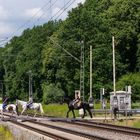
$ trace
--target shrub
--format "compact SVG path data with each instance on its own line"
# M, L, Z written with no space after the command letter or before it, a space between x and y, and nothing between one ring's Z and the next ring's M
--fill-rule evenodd
M48 85L44 84L42 85L43 91L43 102L44 104L55 103L61 103L64 95L64 93L62 89L58 88L58 86L53 84Z
M132 87L132 99L134 102L140 100L140 73L133 73L135 74L130 73L128 74L127 74L123 76L118 80L117 85L116 83L117 89L121 90L119 89L125 88L125 86L131 85Z

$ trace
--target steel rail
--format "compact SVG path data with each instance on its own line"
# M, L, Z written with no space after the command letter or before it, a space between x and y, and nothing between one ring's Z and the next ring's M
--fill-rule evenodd
M80 136L94 140L110 140L110 139L102 137L95 135L90 134L81 132L74 130L73 130L66 128L56 126L42 123L38 122L35 122L36 124L47 127L58 130L72 134ZM33 122L35 121L30 121L32 120L28 121L27 122L35 123Z
M81 137L87 138L93 140L110 140L110 139L95 135L93 135L86 133L81 132L74 130L76 131L66 128L64 128L52 125L46 124L39 122L38 122L34 119L32 120L26 120L24 121L29 122L31 123L41 125L39 126L44 126L48 128L54 129L56 130L65 132L70 134L77 135ZM3 119L6 121L12 122L12 123L20 126L25 128L36 132L49 137L53 138L60 140L70 140L69 138L63 137L61 135L59 139L57 138L59 137L55 134L47 132L33 127L26 125L22 123L20 123L16 121L16 117L14 115L13 117L12 115L13 119ZM3 115L7 116L11 117L12 116L8 114L5 114ZM50 135L52 134L52 136Z
M10 120L10 122L17 125L22 127L33 131L48 137L58 140L70 140L70 138L67 138L53 133L47 132L43 130L32 127L28 125L25 125L25 124L14 121Z
M139 136L140 138L140 129L136 128L128 127L124 126L120 126L111 124L96 122L91 121L75 120L70 121L64 120L60 119L62 120L53 119L52 121L57 121L67 123L74 125L78 125L92 128L104 129L105 130L114 131L120 133L124 133L128 135L130 135Z

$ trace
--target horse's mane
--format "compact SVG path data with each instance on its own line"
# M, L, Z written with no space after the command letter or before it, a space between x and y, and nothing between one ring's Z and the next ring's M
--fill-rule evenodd
M64 100L64 102L68 104L72 101L69 97L65 97Z

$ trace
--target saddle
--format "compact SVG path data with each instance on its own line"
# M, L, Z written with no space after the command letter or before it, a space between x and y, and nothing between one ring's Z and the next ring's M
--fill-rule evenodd
M76 102L78 103L74 103L74 107L77 108L79 108L81 104L81 101Z
M27 104L27 109L31 109L33 106L33 104L29 104L28 106Z

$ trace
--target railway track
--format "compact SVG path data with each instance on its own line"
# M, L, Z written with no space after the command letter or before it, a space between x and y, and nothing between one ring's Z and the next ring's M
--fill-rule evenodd
M43 135L44 136L46 136L53 139L62 140L70 140L70 139L56 134L45 131L31 126L29 125L28 125L14 121L11 120L10 122L11 122L15 125L17 125L32 131L35 132L36 132Z
M129 127L115 125L104 123L97 122L89 120L75 119L58 118L52 117L47 120L54 122L59 122L67 124L73 125L73 129L74 128L81 126L82 127L80 128L85 127L85 129L87 129L91 128L94 133L95 128L96 129L100 129L98 130L100 131L104 130L108 132L112 132L125 135L130 136L137 136L139 140L140 138L140 129ZM102 140L106 140L109 138L101 137L101 135L97 135L90 133L91 134L75 131L76 130L71 130L67 128L64 128L47 124L45 124L45 118L44 120L43 123L38 122L36 119L32 118L33 119L27 120L25 119L26 122L29 122L33 124L37 124L43 127L50 128L53 130L63 131L64 132L68 134L71 134L76 135L82 138ZM41 116L42 120L43 120L43 119ZM16 121L16 119L13 120ZM42 133L41 131L40 133ZM62 125L63 127L63 124ZM113 133L112 134L113 136Z
M38 122L35 122L36 124L47 127L58 130L68 133L82 137L94 140L111 140L106 138L103 137L90 134L77 131L66 128L64 128L52 125L42 123ZM34 123L34 121L30 121L28 122Z
M55 121L67 123L72 125L85 126L83 127L94 128L98 129L102 130L101 129L109 131L112 131L125 134L130 135L136 136L140 137L140 129L136 128L128 127L124 126L120 126L111 124L103 123L93 121L83 120L78 119L72 120L60 119L56 120L58 119L52 119L52 121Z
M20 122L16 120L17 119L13 117L13 119L6 119L6 121L9 121L14 124L22 127L27 129L38 133L51 138L53 139L62 140L73 140L77 139L78 140L78 139L83 140L81 139L87 140L91 139L92 140L110 140L110 139L103 137L91 134L80 132L75 130L67 129L69 128L64 128L52 125L46 124L39 122L38 122L35 120L27 120L22 122L22 121ZM12 116L8 114L4 114L8 117L10 117Z

